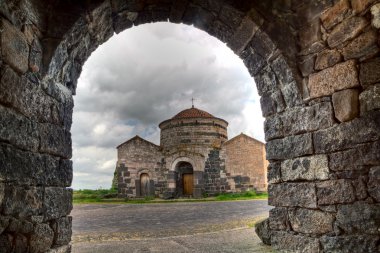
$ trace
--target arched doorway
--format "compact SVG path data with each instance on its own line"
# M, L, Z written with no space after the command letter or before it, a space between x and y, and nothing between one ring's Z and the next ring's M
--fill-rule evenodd
M194 185L193 172L193 166L188 162L179 162L176 167L176 187L177 195L182 196L192 196L193 194Z
M150 179L148 174L146 173L142 173L140 177L140 189L141 197L146 197L151 195L150 184Z
M43 215L50 224L67 218L67 224L71 223L67 216L70 212L72 199L70 186L72 177L70 125L73 104L70 92L74 94L77 80L84 62L95 48L117 32L135 25L156 21L182 22L195 25L226 42L243 60L250 72L255 78L260 91L263 114L267 119L265 127L267 135L267 156L271 163L268 175L270 202L276 207L270 216L286 217L284 223L306 224L307 227L297 226L296 234L288 232L289 227L279 225L272 241L276 247L295 251L301 247L319 251L320 244L327 246L333 251L345 241L353 241L352 245L362 245L352 231L366 234L368 230L357 228L352 220L356 213L362 213L362 199L369 199L365 209L375 213L379 200L367 196L372 187L360 178L373 178L371 182L376 182L375 173L376 167L366 168L366 175L340 172L352 167L378 165L379 136L378 107L375 102L375 84L380 80L375 70L378 65L378 53L365 55L366 61L356 61L364 56L356 52L342 57L339 52L349 42L363 33L376 19L369 20L369 5L352 4L352 14L340 24L341 19L334 17L335 10L343 8L351 13L349 1L257 1L93 1L78 1L68 4L64 1L31 1L30 5L11 2L1 3L2 21L2 57L1 104L6 106L1 108L1 115L6 123L1 139L3 147L4 181L0 189L6 188L4 202L5 212L15 217L23 217L25 213L35 216ZM347 97L347 103L357 104L360 91L360 114L350 121L336 122L334 113L343 112L341 103L331 103ZM294 174L292 163L304 164L327 164L329 175L313 176ZM339 65L323 64L318 68L314 62L321 52L338 55L336 62L346 60ZM30 236L38 241L41 235L38 231L48 231L52 242L54 234L46 223L40 222L34 226L39 228ZM338 237L330 237L336 224L335 216L344 218L339 220L343 233ZM317 229L321 223L319 218L323 218L326 230L311 230L317 237L324 234L321 241L310 236L310 228ZM368 248L375 249L378 242L367 236ZM351 25L355 26L354 32L341 36L341 32ZM362 218L362 224L372 224L372 215ZM337 93L352 86L360 88L344 94ZM283 178L282 168L290 168L289 177ZM46 251L54 246L47 242L40 251ZM339 4L331 11L327 11L334 3ZM23 173L19 173L13 168L24 168ZM294 241L292 248L284 242ZM36 196L24 199L18 201L22 196ZM341 194L338 189L350 189ZM326 196L324 192L337 192ZM304 217L320 217L308 220ZM352 157L353 164L346 157ZM349 105L356 110L358 106ZM299 121L303 124L293 124Z

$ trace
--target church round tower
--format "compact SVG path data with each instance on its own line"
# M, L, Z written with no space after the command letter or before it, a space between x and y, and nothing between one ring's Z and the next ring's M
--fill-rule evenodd
M161 146L165 151L183 150L195 152L201 152L206 149L215 148L220 148L223 143L228 140L227 131L228 122L222 119L215 117L209 113L199 109L193 106L180 112L170 119L164 121L159 124L161 130L161 134L160 138Z

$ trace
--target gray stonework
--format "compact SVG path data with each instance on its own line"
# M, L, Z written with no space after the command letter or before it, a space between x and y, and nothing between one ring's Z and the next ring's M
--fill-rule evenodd
M71 208L71 192L65 188L71 185L72 176L70 127L72 122L73 96L82 66L93 51L111 36L135 25L163 21L193 25L228 44L242 60L256 81L266 126L269 192L269 203L275 207L269 218L271 243L274 248L294 252L379 252L379 223L378 168L380 164L380 137L378 85L380 81L379 34L379 0L353 0L317 1L292 0L250 1L221 0L151 1L98 0L88 1L62 1L7 0L0 2L0 193L0 249L4 252L70 252L68 241L71 220L67 218ZM305 172L305 166L296 166L298 180L282 179L282 162L308 159L316 155L328 156L328 177L309 179L311 174ZM357 111L344 112L351 117L336 117L335 113L340 111L332 97L347 89L356 89L359 96ZM306 209L325 222L322 230L302 226ZM302 221L297 233L290 224L296 221ZM167 177L174 182L174 176L168 173ZM169 157L166 163L174 161L175 157ZM204 178L198 173L197 179ZM130 172L126 166L124 173ZM332 215L336 220L328 219Z
M175 198L189 195L198 198L206 196L213 196L227 192L244 192L250 190L267 191L265 153L264 144L242 133L229 141L227 135L227 122L193 107L179 113L171 119L165 121L160 124L161 132L161 142L158 146L137 136L117 146L118 158L113 181L117 189L120 197L135 198L152 197L166 198ZM192 174L191 193L185 192L184 174Z

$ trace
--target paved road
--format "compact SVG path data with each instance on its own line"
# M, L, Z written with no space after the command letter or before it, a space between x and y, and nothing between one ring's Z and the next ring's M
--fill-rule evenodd
M266 200L254 200L250 201L180 203L156 204L143 204L135 205L131 204L75 205L72 212L73 220L73 253L100 252L114 253L123 252L226 252L272 252L260 243L252 228L248 228L247 225L259 219L268 215L269 207Z

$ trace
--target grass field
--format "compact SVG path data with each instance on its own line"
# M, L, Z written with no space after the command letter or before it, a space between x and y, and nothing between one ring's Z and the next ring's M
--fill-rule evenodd
M91 190L85 189L83 190L74 190L73 201L75 204L100 203L130 204L153 203L164 203L187 202L195 202L218 201L248 200L253 199L268 199L268 193L257 193L253 191L249 191L241 193L224 193L219 195L215 197L207 197L199 199L186 198L165 200L161 199L156 199L151 197L147 197L143 199L133 199L117 198L117 190L100 189L96 190Z

